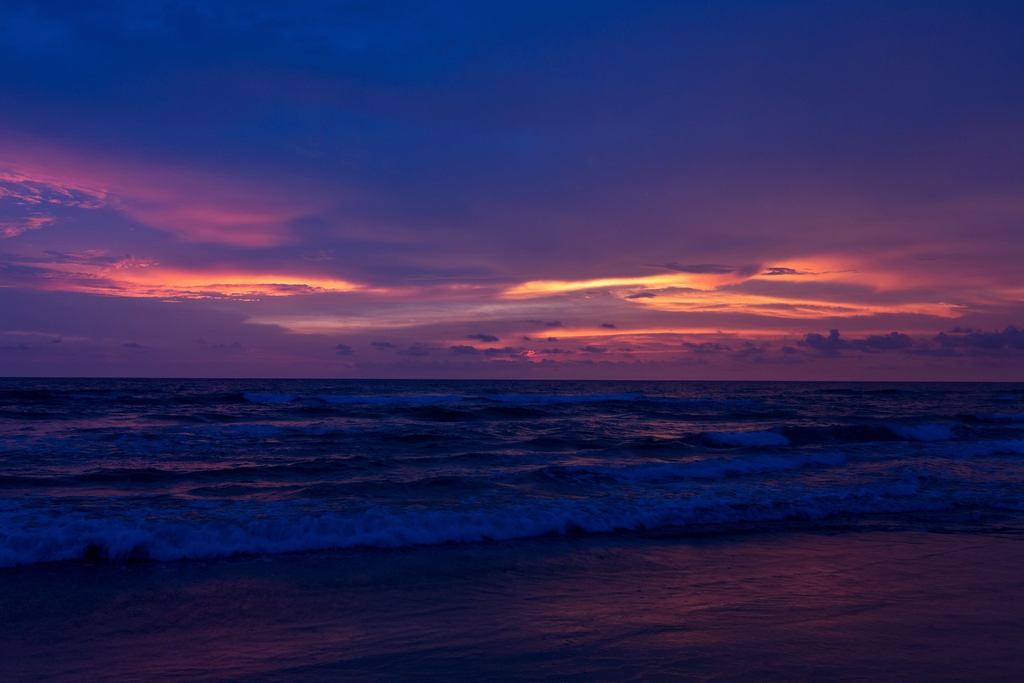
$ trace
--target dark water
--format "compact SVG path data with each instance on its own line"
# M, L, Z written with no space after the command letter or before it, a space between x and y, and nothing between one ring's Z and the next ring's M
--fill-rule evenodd
M5 380L0 381L0 568L65 560L182 560L362 547L395 547L644 530L697 530L706 535L751 527L769 529L803 519L839 530L874 524L900 528L939 528L971 533L1019 528L1024 512L1024 384L833 384L809 383L78 380Z

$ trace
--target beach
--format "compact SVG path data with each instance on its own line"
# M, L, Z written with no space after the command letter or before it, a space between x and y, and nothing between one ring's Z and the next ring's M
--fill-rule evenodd
M360 550L201 562L102 565L66 564L4 570L0 579L0 667L7 681L333 681L551 680L838 681L1014 681L1024 669L1020 640L1024 630L1024 543L1018 535L866 530L842 532L793 530L712 536L637 533L392 550Z

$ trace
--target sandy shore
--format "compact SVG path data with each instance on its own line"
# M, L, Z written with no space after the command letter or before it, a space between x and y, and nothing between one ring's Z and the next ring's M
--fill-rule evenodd
M0 679L14 681L309 681L554 680L861 681L1020 681L1024 661L1024 540L1013 536L872 531L835 534L793 532L698 539L624 535L382 551L370 550L211 562L33 566L0 571Z

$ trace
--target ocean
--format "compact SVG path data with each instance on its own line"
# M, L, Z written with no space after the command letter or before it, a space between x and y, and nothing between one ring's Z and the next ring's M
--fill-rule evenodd
M1024 384L678 382L0 379L0 610L0 666L19 680L650 680L863 680L1014 680L1024 664L1015 644L1024 635L1021 532L1024 527ZM880 624L905 636L879 641ZM825 630L792 631L814 621Z

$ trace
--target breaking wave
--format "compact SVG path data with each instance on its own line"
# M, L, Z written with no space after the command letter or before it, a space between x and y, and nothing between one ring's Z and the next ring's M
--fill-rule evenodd
M331 513L293 517L252 515L197 521L161 516L158 511L139 510L132 518L91 518L80 514L28 516L8 513L0 516L0 567L66 560L173 560L215 558L244 554L270 554L358 547L393 547L530 538L551 534L594 533L647 529L823 518L843 514L871 514L949 508L953 502L940 496L921 495L920 479L910 476L902 481L871 487L830 489L791 495L765 496L762 491L729 497L695 497L681 500L649 499L625 501L565 501L462 511L395 511L377 509L350 515Z
M743 446L785 446L790 444L790 440L780 433L769 431L757 431L755 432L732 432L710 433L706 435L707 440L713 445L725 447L732 446L736 447Z

